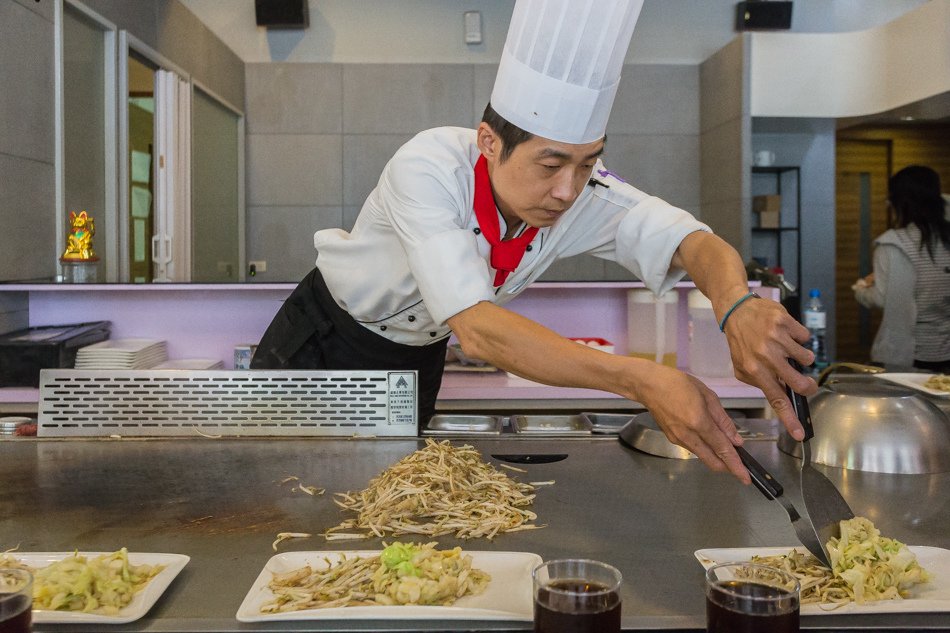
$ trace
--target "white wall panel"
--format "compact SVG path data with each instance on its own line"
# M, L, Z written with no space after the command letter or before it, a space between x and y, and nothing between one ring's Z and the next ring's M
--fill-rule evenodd
M843 118L882 112L950 90L950 0L934 0L887 24L869 30L836 34L794 33L754 33L751 37L751 115L758 117L784 117Z

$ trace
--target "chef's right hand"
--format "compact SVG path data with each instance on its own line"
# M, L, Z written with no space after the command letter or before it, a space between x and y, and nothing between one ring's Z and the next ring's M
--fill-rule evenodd
M655 369L645 377L637 398L649 409L659 426L670 441L689 450L711 469L720 472L729 472L747 485L752 480L733 446L741 446L743 442L732 419L728 416L715 393L696 378L678 370L661 365L655 365Z

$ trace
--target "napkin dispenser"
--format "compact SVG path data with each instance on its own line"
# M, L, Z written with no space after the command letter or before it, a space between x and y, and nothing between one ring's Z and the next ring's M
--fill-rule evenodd
M74 324L37 326L0 335L0 387L21 386L39 387L40 369L73 368L78 348L108 339L110 335L111 323L107 320Z

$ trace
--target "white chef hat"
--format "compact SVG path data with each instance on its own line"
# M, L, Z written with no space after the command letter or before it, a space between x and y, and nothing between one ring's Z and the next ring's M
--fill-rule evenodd
M604 136L608 117L619 85L620 73L632 33L644 0L517 0L514 9L491 98L492 109L511 123L535 135L566 143L581 144L592 142Z

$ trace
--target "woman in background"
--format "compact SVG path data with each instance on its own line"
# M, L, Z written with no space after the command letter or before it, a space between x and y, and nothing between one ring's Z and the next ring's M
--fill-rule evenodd
M871 360L891 368L916 368L943 373L950 373L950 224L945 215L945 201L942 196L939 175L929 167L915 165L904 168L891 177L888 184L888 204L896 215L896 228L888 230L875 240L873 273L857 281L853 287L857 301L866 307L883 309L883 318L871 349Z

